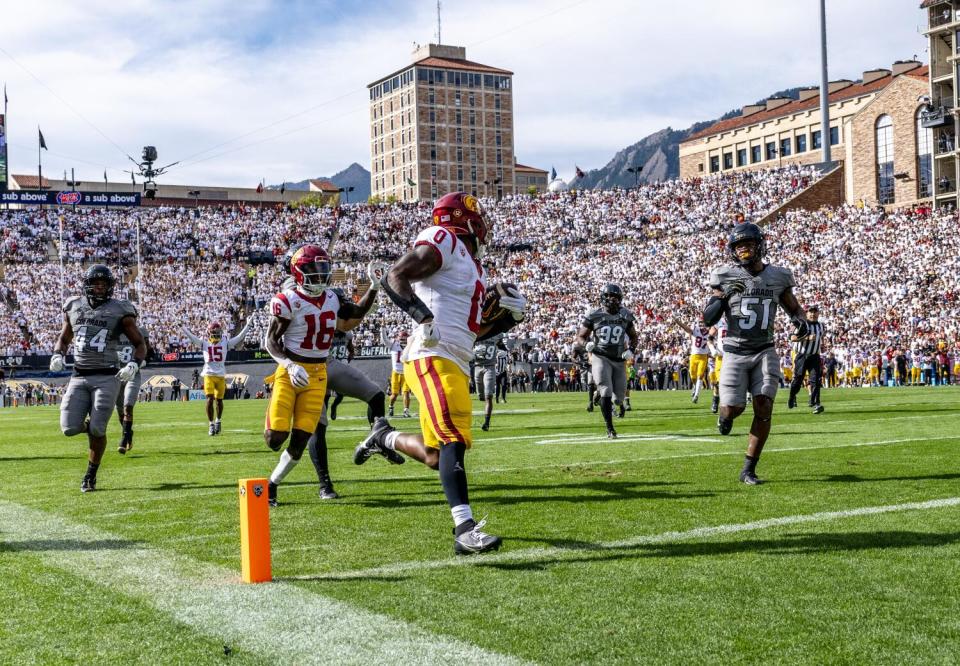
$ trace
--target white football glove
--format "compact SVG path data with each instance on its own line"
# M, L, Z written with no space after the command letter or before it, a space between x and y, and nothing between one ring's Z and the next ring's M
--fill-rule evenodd
M286 364L285 368L286 370L292 385L303 389L309 385L310 379L309 375L304 367L291 361Z
M631 350L626 350L622 353L621 357L623 360L628 361L632 360L634 358L634 354Z
M433 321L420 324L420 334L424 347L434 347L440 342L440 332L438 326L437 328Z
M138 363L134 361L130 361L115 375L120 382L127 382L133 379L140 367Z
M588 341L585 346L585 350L589 353L593 351L596 346L596 345L594 341Z
M510 312L515 321L521 321L525 318L526 299L521 294L515 297L509 296L501 296L499 300L500 306Z
M390 266L384 262L373 260L368 263L367 268L367 275L370 282L370 288L375 290L379 289L381 280L385 275Z
M49 370L53 372L59 372L63 370L65 366L64 360L64 356L58 353L51 356Z

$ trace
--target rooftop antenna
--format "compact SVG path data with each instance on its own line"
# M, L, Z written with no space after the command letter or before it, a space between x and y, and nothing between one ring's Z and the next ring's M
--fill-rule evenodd
M438 45L442 44L441 33L441 4L440 0L437 0L437 41Z

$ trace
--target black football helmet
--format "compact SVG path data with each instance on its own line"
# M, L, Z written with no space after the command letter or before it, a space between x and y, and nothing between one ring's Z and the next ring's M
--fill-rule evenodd
M761 229L756 224L745 222L736 225L730 233L727 244L727 248L733 259L738 265L745 266L750 264L755 260L762 260L765 254L765 244L764 235ZM745 240L753 240L756 242L754 254L747 259L741 260L737 255L735 249L735 245Z
M91 307L95 308L107 302L112 296L116 281L110 268L103 264L96 264L88 268L83 281L84 287L84 293ZM102 293L97 293L96 286L98 282L104 282L106 286Z
M291 275L291 262L293 257L299 249L300 249L306 244L302 243L297 243L288 248L281 261L281 265L285 274Z
M600 299L601 304L611 313L619 311L623 298L623 292L619 285L612 283L608 283L601 292Z

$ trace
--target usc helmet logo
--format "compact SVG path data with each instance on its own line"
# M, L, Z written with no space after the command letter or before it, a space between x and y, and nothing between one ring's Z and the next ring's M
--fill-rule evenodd
M478 200L472 195L466 195L463 200L464 207L471 211L475 213L479 213L480 209Z

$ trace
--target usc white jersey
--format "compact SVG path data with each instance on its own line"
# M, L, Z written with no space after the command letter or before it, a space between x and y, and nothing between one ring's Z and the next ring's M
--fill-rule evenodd
M708 355L710 351L708 345L709 329L705 327L699 322L694 322L690 327L692 332L691 339L691 344L690 355Z
M434 315L434 324L439 332L440 343L432 347L424 347L418 331L412 335L404 351L403 360L410 361L431 356L437 356L453 360L467 375L473 354L473 346L480 328L482 306L486 289L486 279L484 271L479 261L475 260L463 242L448 230L438 226L431 226L420 232L414 242L414 246L428 245L436 251L442 263L439 270L425 279L413 283L414 292L427 306Z
M217 376L222 377L226 375L225 361L230 347L228 339L223 338L218 342L214 343L207 340L203 340L201 346L204 359L204 365L201 376Z
M403 373L403 363L401 359L403 351L403 346L401 346L399 342L393 342L390 348L390 354L392 371L401 374Z
M715 325L716 331L716 341L715 348L716 356L722 357L724 351L723 344L728 332L727 324L725 318L721 318Z
M336 332L337 317L340 307L340 303L336 293L329 289L319 296L313 298L294 289L285 289L272 298L270 304L271 315L290 322L283 335L284 349L299 356L318 360L327 358Z

